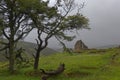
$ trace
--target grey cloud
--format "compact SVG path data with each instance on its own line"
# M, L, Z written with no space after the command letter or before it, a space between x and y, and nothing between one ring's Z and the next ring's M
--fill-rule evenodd
M75 42L79 39L82 39L88 46L89 47L93 47L109 45L114 44L120 44L120 15L120 0L75 0L78 2L85 2L86 4L85 6L81 11L84 15L88 17L90 21L89 25L91 29L92 30L83 30L79 31L79 35L77 35L77 37L74 41L70 42L66 42L67 46L70 47L74 47ZM50 40L50 42L49 47L56 48L56 46L59 46L54 38ZM31 37L31 36L30 35L27 39L28 41ZM34 41L32 36L32 38L31 41ZM32 34L34 37L34 32Z

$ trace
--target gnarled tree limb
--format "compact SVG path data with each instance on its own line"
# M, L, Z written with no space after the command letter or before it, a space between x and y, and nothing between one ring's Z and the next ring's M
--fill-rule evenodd
M63 63L64 64L60 64L58 68L56 70L50 71L45 71L44 69L40 69L44 75L42 76L42 80L47 80L47 78L51 77L51 76L60 74L61 73L65 70L65 64Z

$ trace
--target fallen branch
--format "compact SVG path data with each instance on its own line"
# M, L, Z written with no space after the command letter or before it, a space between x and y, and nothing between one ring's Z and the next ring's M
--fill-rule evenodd
M47 80L47 78L51 77L49 76L57 75L61 73L65 70L65 64L60 64L58 68L56 70L50 71L45 71L44 69L40 69L42 72L43 73L42 80Z

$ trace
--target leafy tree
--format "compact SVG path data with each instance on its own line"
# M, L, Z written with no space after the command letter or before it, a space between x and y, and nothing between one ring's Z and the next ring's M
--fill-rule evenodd
M33 28L31 27L32 23L31 22L28 14L27 14L31 9L32 11L32 7L31 6L33 3L28 2L31 0L24 0L24 2L23 4L23 0L0 0L0 32L2 37L3 35L5 39L7 39L6 43L5 41L0 41L1 44L3 45L1 49L0 50L0 51L4 50L8 50L7 54L10 56L8 56L9 64L9 69L12 74L14 72L15 58L15 54L16 56L15 50L17 43L20 39L28 34ZM29 3L31 4L28 4Z
M87 30L88 28L88 19L79 13L79 9L76 13L77 14L72 15L68 14L75 8L74 0L57 0L55 4L56 5L50 6L49 5L49 1L45 2L44 0L42 3L41 10L43 10L42 13L37 12L37 9L34 10L33 12L34 12L31 17L32 20L34 25L37 30L37 34L38 34L36 41L37 42L36 53L34 55L35 62L34 63L34 68L35 70L38 69L39 58L40 56L41 51L47 47L49 39L53 37L56 37L58 41L63 40L65 40L70 41L74 39L76 37L74 36L69 36L65 34L65 31L72 31L86 28Z
M7 42L1 41L0 42L3 45L1 49L0 50L8 50L8 54L9 64L9 68L10 72L13 72L14 70L16 50L15 49L19 40L27 36L31 30L32 32L33 28L35 28L37 29L38 37L36 40L37 43L36 52L34 55L35 60L34 65L34 69L38 69L39 58L41 51L47 47L49 39L53 37L54 36L58 39L62 40L66 40L70 41L74 39L76 37L74 36L69 36L64 33L66 31L71 31L78 30L84 28L88 28L88 19L79 13L79 9L77 13L77 14L72 15L68 14L73 10L75 6L74 4L74 0L56 0L56 3L52 6L48 5L50 0L45 1L41 0L0 0L0 33L1 33L3 37L7 39Z

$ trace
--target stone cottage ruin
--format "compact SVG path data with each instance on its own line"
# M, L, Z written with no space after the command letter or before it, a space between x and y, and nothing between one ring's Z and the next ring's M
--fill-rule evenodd
M75 44L74 49L75 52L80 52L82 50L88 49L88 47L84 44L82 40L78 40Z

